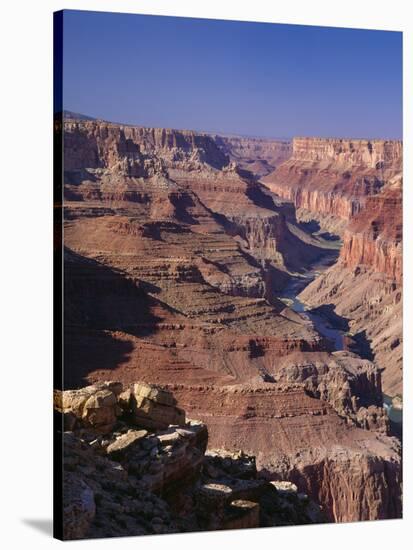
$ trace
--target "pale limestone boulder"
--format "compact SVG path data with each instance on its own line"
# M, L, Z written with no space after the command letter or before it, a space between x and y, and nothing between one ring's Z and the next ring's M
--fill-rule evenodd
M169 391L158 388L142 382L141 382L134 385L134 393L136 397L140 397L149 399L157 403L172 407L176 406L177 402L172 393Z
M147 397L135 396L134 419L137 425L150 429L166 429L170 425L185 425L185 412L177 407L169 406L153 401Z
M287 481L271 481L270 483L276 488L278 492L283 493L293 494L297 494L298 490L297 485L291 482Z
M65 420L65 429L75 429L76 423L81 426L95 429L101 433L108 433L113 427L121 411L117 403L117 397L115 392L119 392L122 388L120 384L109 382L105 382L77 390L56 391L54 394L54 406L57 411L63 413ZM66 417L72 421L66 422ZM73 421L72 414L75 418L76 422Z
M238 499L231 502L226 512L223 523L223 529L229 529L256 528L260 526L260 508L259 503L247 500Z

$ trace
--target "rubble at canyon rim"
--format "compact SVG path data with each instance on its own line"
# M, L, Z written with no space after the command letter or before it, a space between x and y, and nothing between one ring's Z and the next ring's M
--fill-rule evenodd
M206 451L208 436L207 426L201 422L184 418L186 413L176 407L176 401L171 393L154 386L138 383L126 388L116 382L104 382L81 389L55 393L55 412L59 416L63 446L63 522L64 540L126 535L134 535L311 523L324 522L325 516L320 508L290 482L269 482L258 477L254 458L243 453L220 450Z

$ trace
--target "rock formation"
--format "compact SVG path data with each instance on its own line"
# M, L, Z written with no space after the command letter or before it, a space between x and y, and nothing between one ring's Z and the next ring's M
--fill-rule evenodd
M228 155L230 159L238 164L241 168L249 171L259 177L265 176L274 170L280 164L286 160L291 156L292 150L291 142L287 140L276 140L236 136L214 135L215 141L224 153Z
M382 379L386 390L388 377L367 354L361 358L352 347L361 330L369 330L365 310L352 302L347 311L335 310L354 323L347 351L335 351L309 318L278 298L290 279L303 276L314 263L337 258L337 244L302 222L302 205L280 198L276 182L264 187L248 158L278 163L288 148L265 144L221 139L188 131L143 128L74 118L65 121L64 194L65 392L56 395L56 407L64 415L69 463L76 454L67 484L73 484L73 501L68 502L68 526L80 511L84 516L79 528L69 527L68 538L299 523L319 520L319 506L330 522L401 517L400 442L389 435L389 424L383 408ZM368 293L370 310L377 313L377 356L385 324L393 313L386 300L396 300L401 273L399 232L384 225L387 209L397 204L396 181L381 180L377 173L393 174L401 151L386 142L316 142L315 153L306 140L294 140L293 155L265 179L283 182L284 196L291 199L301 186L326 204L325 214L344 230L340 262L311 283L301 296L313 307L327 305L348 291L357 300L367 296L358 284L351 289L345 274L352 272ZM89 486L77 466L85 460L84 474L96 459L111 481L106 486L97 472ZM367 283L374 268L383 270L378 287ZM181 494L182 477L198 480ZM327 213L327 201L337 193L336 207ZM248 478L249 457L255 456L252 479ZM388 342L393 354L398 345L393 334ZM187 436L186 451L178 450ZM236 473L226 470L234 461ZM144 501L137 504L137 491Z
M243 453L220 450L205 452L208 439L207 425L193 420L181 421L181 426L172 424L148 431L142 428L150 423L154 426L158 424L158 408L173 411L175 400L171 393L157 387L139 383L127 388L116 382L105 382L77 390L55 393L55 412L64 416L63 451L63 536L64 540L113 536L240 528L322 522L326 520L320 508L305 495L297 492L297 487L288 483L272 483L258 478L254 458ZM106 417L109 407L117 421L102 434L99 423L91 423L85 412L91 398L95 399L94 408L97 417ZM106 401L98 399L105 391ZM147 402L153 405L148 411Z
M294 202L301 219L317 219L326 230L342 232L350 218L359 212L363 205L366 197L376 194L390 178L400 173L402 162L402 143L398 141L303 138L294 138L292 156L272 173L264 178L266 185L277 194Z
M397 141L333 140L295 138L293 142L293 155L265 179L270 189L294 201L304 220L316 219L325 228L338 232L342 235L343 243L338 263L307 287L300 296L308 307L334 305L336 314L348 319L352 336L366 340L368 353L383 370L383 388L385 393L395 397L402 394L402 175L402 143Z
M323 506L329 519L335 521L353 521L363 519L378 519L388 517L400 517L401 509L399 444L396 439L384 435L380 423L378 432L359 427L349 417L339 415L328 402L315 398L300 384L282 384L277 383L257 386L198 387L170 386L182 407L187 407L188 414L201 418L208 425L211 446L219 447L225 444L229 449L241 448L246 452L253 452L257 458L257 469L268 479L282 479L294 482L298 488ZM196 390L196 402L192 396Z
M348 319L351 333L355 338L362 336L367 342L367 348L377 365L383 369L383 391L392 396L402 395L402 225L401 180L397 178L386 184L381 192L366 199L365 205L361 212L352 218L344 234L343 245L338 262L303 291L301 298L311 307L327 304L333 304L338 315Z

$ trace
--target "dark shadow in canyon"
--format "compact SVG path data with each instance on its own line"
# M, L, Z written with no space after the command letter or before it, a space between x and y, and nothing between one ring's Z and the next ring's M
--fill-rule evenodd
M93 330L82 327L77 328L71 327L65 327L64 374L64 385L65 389L74 389L85 385L89 385L87 378L89 374L97 370L107 370L110 378L110 371L122 364L128 361L130 354L133 350L133 342L118 339L112 333L101 330Z
M368 360L373 361L375 356L373 351L371 347L370 341L367 337L365 329L351 336L351 341L349 344L348 349L355 352L363 358Z
M246 196L258 207L267 209L273 211L277 212L279 210L279 206L274 201L274 195L264 186L257 182L253 185L248 186L246 192ZM294 210L292 203L289 210L292 215ZM288 203L281 205L286 208L290 207Z
M364 330L352 335L346 334L350 329L350 319L337 314L335 310L337 306L334 304L324 304L306 311L309 313L315 315L326 321L329 327L333 330L343 333L342 343L342 348L354 353L365 359L372 361L374 360L374 354L372 350L370 341L367 337L366 331Z
M337 314L335 311L336 305L334 304L324 304L307 311L310 313L316 314L322 317L328 321L332 328L343 331L349 331L349 320L346 318Z
M82 256L66 248L64 260L64 297L65 303L64 320L65 326L82 326L89 329L127 332L135 336L140 336L144 326L146 334L149 327L156 332L156 324L163 319L154 313L155 308L159 313L166 306L146 293L139 283L121 273L94 260Z
M108 267L66 248L64 266L64 298L65 302L64 319L65 344L64 351L64 381L66 390L86 382L87 375L97 369L110 371L126 361L133 348L133 344L121 335L146 336L157 331L157 323L164 319L158 315L171 313L171 308L147 294L135 281Z
M339 241L340 241L340 236L329 232L324 232L322 233L318 233L318 236L324 239L325 240L334 242Z
M195 202L190 193L187 192L175 197L174 193L170 196L170 200L175 209L175 215L177 220L183 223L191 225L198 225L199 221L192 216L188 211L188 208L194 207L196 206Z
M290 231L287 231L283 239L279 244L278 249L284 259L285 266L291 271L298 273L304 274L310 269L327 258L331 261L330 266L336 261L339 255L339 250L334 250L328 249L305 242L299 238Z
M316 220L312 219L311 220L306 222L302 221L298 222L298 226L304 231L308 233L317 233L321 228L320 224Z

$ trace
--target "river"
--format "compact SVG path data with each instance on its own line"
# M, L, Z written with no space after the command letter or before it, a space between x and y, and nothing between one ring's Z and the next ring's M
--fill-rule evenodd
M335 262L337 256L328 255L323 259L314 264L311 269L304 273L293 277L278 297L284 302L294 311L301 314L312 322L318 333L326 338L332 343L334 350L344 350L344 336L345 332L339 329L332 327L328 319L318 313L307 310L305 304L299 300L298 296L302 290L318 276Z
M334 351L344 350L344 337L347 332L332 326L328 318L320 314L307 309L305 304L299 300L298 296L302 290L324 271L329 267L335 263L336 258L331 255L327 255L326 257L315 264L305 273L293 277L278 297L283 301L294 311L309 319L318 333L330 341ZM402 408L393 406L391 396L383 395L383 405L390 420L392 427L392 433L401 438L402 426Z

